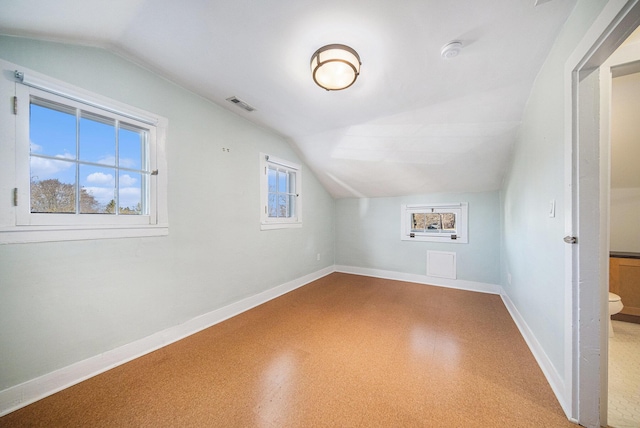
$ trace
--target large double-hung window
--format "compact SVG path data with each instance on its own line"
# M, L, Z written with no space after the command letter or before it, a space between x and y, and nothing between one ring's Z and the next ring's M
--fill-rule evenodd
M167 123L165 119L140 110L29 71L15 69L13 86L14 92L12 113L4 111L1 119L13 122L14 126L7 127L15 138L15 160L10 165L8 158L2 161L2 165L14 171L12 207L1 206L0 242L5 243L167 235L168 231L166 200L166 161L164 157L164 143ZM9 63L1 62L5 77ZM10 210L15 221L6 222ZM12 87L6 80L1 82L3 88Z
M29 153L30 201L30 214L46 214L40 220L47 223L68 223L68 219L58 214L101 214L109 216L127 215L132 216L148 216L150 212L150 178L149 139L152 132L149 126L114 114L106 114L98 109L92 109L79 103L50 96L43 98L31 94L29 127L30 147ZM69 220L76 223L83 218L79 217Z

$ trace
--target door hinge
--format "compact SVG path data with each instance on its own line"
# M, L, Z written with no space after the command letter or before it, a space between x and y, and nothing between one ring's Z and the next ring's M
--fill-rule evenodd
M576 244L577 242L577 237L569 236L565 236L563 240L564 240L565 243L572 244Z
M18 206L18 188L14 188L13 191L13 204L14 206Z
M12 102L12 107L14 116L15 115L17 115L18 107L18 97L16 96L14 96Z

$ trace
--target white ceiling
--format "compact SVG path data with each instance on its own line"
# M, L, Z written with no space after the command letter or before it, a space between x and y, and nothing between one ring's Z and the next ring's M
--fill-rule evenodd
M499 190L510 156L531 87L553 42L576 0L535 1L531 0L365 0L185 0L83 0L0 0L0 33L50 39L104 47L142 63L183 86L239 114L286 137L334 197L375 197L440 192ZM354 86L344 91L326 92L313 83L309 68L310 55L319 47L331 43L347 44L358 52L362 61L361 74ZM440 55L441 47L452 40L461 40L464 46L459 56L445 61ZM258 109L250 114L224 100L235 95Z

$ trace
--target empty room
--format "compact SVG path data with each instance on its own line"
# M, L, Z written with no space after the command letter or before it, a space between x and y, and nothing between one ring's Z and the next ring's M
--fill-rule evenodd
M610 152L620 159L609 128L618 118L610 93L640 72L640 0L334 1L222 0L0 1L0 426L6 426L435 427L640 426L640 408L618 404L640 402L640 380L620 372L614 345L639 356L625 338L637 326L632 313L640 281L609 284L609 250L626 260L640 259L640 237L609 214L610 192L634 225L636 202L619 197L638 193L610 178ZM620 398L608 374L625 379L631 395ZM626 231L625 246L609 245L611 229ZM635 275L634 265L619 271ZM634 184L637 171L625 175Z

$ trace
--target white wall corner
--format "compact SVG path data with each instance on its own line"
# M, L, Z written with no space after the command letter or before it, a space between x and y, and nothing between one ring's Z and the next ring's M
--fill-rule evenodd
M334 272L334 266L330 266L320 270L277 286L260 293L194 318L182 324L163 330L141 339L70 365L25 382L0 391L0 417L92 377L182 339L287 293Z
M500 294L500 285L480 282L455 279L450 279L423 275L360 267L340 265L335 265L335 271L337 272L353 274L393 280L404 281L449 288L493 294Z

